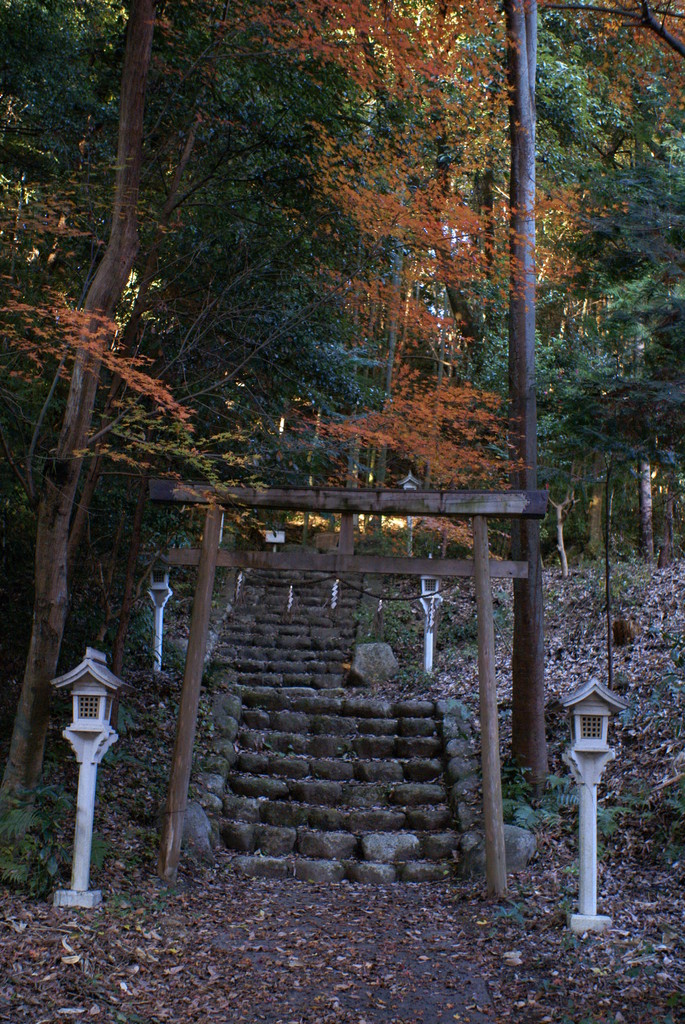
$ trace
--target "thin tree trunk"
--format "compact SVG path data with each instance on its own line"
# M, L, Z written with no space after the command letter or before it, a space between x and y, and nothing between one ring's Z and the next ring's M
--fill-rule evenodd
M557 548L559 554L562 571L562 576L565 580L568 576L568 563L565 549L564 536L564 523L568 514L575 504L575 496L573 491L567 490L566 495L562 502L556 503L550 497L550 504L554 507L556 518Z
M192 125L190 129L164 205L153 241L148 250L135 301L122 336L118 341L118 350L123 356L133 352L138 337L143 315L149 306L148 298L151 286L155 279L160 247L165 237L171 217L182 200L179 196L180 186L194 147L197 126ZM71 577L87 521L92 500L99 481L102 467L102 457L97 453L87 469L78 503L73 515L70 531L68 553L68 576ZM102 426L112 419L114 403L122 392L125 383L121 376L115 373L110 384L102 415Z
M670 565L673 558L674 534L674 480L671 474L666 482L666 490L664 503L663 524L662 541L659 552L658 563L658 568L665 568Z
M607 633L607 662L608 684L609 689L613 689L613 634L611 588L610 542L611 536L611 503L610 480L613 461L609 460L606 469L605 494L605 529L604 536L605 558L605 586Z
M638 466L640 525L640 545L643 558L650 563L654 560L653 509L651 482L651 467L648 460L640 459Z
M512 474L513 487L533 490L537 484L537 422L535 384L535 85L537 38L537 6L535 0L505 0L510 108L511 169L510 174L510 260L509 360L510 440L517 465ZM512 665L513 689L512 726L512 753L521 766L530 769L532 781L539 786L547 775L547 752L544 715L544 661L542 583L539 523L532 520L516 520L512 529L512 558L528 562L528 579L514 581L514 631Z
M131 538L127 560L123 595L119 615L119 622L112 650L112 670L117 677L122 673L124 648L135 591L135 572L141 545L143 519L147 496L148 476L146 472L141 478L139 492L133 519Z
M599 481L592 485L591 494L588 511L588 553L594 557L599 555L603 546L603 506L604 484ZM595 472L598 476L597 460L595 462Z
M56 451L45 476L37 514L34 613L31 639L2 789L3 793L34 788L40 779L49 714L50 682L55 675L68 607L67 549L69 526L83 458L77 454L83 450L91 424L100 370L101 353L112 338L112 316L128 279L138 248L137 208L142 152L144 103L155 17L154 0L133 0L127 30L120 102L118 150L110 239L83 305L86 314L74 363L63 423Z

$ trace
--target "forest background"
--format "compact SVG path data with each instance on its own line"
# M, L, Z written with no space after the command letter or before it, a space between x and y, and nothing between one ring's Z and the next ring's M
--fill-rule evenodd
M158 555L200 525L146 504L148 476L170 474L252 484L394 485L411 469L427 487L497 487L524 473L506 434L511 382L513 248L533 245L518 236L511 197L515 40L510 29L517 4L464 7L441 3L206 3L93 0L86 4L0 2L1 93L0 218L3 292L0 395L2 600L0 646L6 683L18 693L22 674L48 681L56 664L74 663L88 642L110 650L115 672L148 646L147 580ZM659 8L549 4L540 10L537 43L537 317L538 485L547 487L558 518L542 527L542 559L554 559L561 523L573 558L597 557L608 539L613 551L670 561L678 544L683 460L683 260L685 189L682 5ZM25 746L10 785L36 784L44 746L14 730ZM425 525L418 547L459 553L465 539ZM24 715L47 723L45 686ZM51 542L58 527L65 542L63 559ZM494 541L496 554L509 554L509 536ZM247 539L251 524L233 524Z

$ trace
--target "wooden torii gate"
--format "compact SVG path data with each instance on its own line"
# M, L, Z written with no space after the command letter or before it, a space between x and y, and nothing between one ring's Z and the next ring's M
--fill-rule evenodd
M290 571L323 571L333 573L368 573L449 577L474 576L478 627L478 660L487 890L492 895L506 893L506 867L503 828L491 578L527 578L528 563L490 559L489 555L487 518L543 518L547 510L546 491L512 491L500 492L327 488L265 488L219 487L201 483L153 479L150 483L150 498L156 502L208 505L201 549L172 549L167 553L170 565L199 567L193 604L182 691L167 799L161 828L158 873L167 882L175 881L180 853L215 572L217 566ZM474 557L470 560L354 555L353 516L358 514L464 518L472 518ZM223 508L244 508L341 514L338 552L326 554L303 551L276 552L219 550Z

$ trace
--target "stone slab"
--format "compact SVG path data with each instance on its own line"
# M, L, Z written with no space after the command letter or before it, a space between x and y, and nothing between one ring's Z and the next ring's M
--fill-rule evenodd
M403 828L407 817L403 811L375 809L354 811L349 814L348 825L349 830L356 833L362 833L370 831L389 831Z
M267 856L282 856L293 852L296 840L296 829L292 827L280 827L267 824L254 825L255 842L260 851Z
M341 862L322 860L296 860L294 864L294 874L297 879L314 883L321 883L340 882L345 878L345 868Z
M348 832L309 832L305 830L298 830L297 841L297 850L303 856L316 859L331 860L343 860L354 856L356 851L357 843L356 837Z
M261 801L260 816L263 823L281 827L298 827L308 823L310 810L307 806L278 801Z
M442 778L442 763L437 759L417 759L402 762L403 777L408 782L431 782Z
M224 822L220 829L220 836L225 846L229 849L245 853L252 853L255 848L255 824L244 822Z
M258 822L260 819L260 801L254 798L248 798L236 796L232 794L226 794L223 800L223 811L226 816L234 821L251 822Z
M420 842L416 835L409 833L372 833L362 837L361 843L364 859L368 861L382 863L395 863L417 858L420 853Z
M294 780L289 783L288 788L292 799L304 803L333 806L339 805L342 801L343 795L340 783L328 780L312 781L306 781Z
M408 862L398 865L397 869L400 879L404 882L437 882L447 880L452 874L452 868L449 862L408 861Z
M440 803L444 800L445 794L442 786L429 783L405 783L394 786L389 795L389 801L393 804L407 806L421 804L431 804Z
M603 915L592 915L570 914L567 919L569 928L576 934L584 934L588 932L602 932L610 929L613 923L611 917Z
M395 882L397 877L397 871L394 865L365 862L350 861L344 865L346 878L351 882L367 884L387 884Z
M54 907L78 907L90 909L98 907L102 902L102 894L100 890L89 890L85 891L67 890L58 890L54 892L53 901Z
M250 877L283 878L293 875L292 863L284 859L272 857L261 857L239 856L233 862L235 867L238 872Z
M404 778L404 774L402 766L398 762L391 760L384 760L382 761L373 760L369 761L360 761L355 765L351 765L356 779L363 782L402 782Z

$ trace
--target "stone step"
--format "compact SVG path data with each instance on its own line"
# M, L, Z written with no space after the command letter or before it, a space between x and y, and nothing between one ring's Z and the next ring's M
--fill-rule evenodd
M252 854L258 852L265 856L282 856L294 854L309 858L342 861L354 858L379 863L396 863L408 860L423 860L427 861L450 860L457 847L457 835L451 831L427 833L399 832L370 834L362 836L346 831L323 832L303 826L293 827L244 822L223 822L221 829L221 836L225 846L232 851Z
M320 712L310 713L305 711L278 709L268 710L249 708L244 710L242 722L247 729L255 730L296 733L296 734L357 736L361 735L385 737L418 737L422 738L436 736L435 723L432 719L388 718L361 718L343 713L344 703L337 713L328 714Z
M311 805L283 800L270 800L226 794L223 801L224 814L232 821L259 822L284 827L306 826L319 831L347 831L359 834L370 832L388 832L406 829L424 832L441 832L449 829L452 821L451 812L445 803L430 805L415 805L403 809L398 807L364 809Z
M435 714L435 705L433 701L410 700L391 701L380 698L349 695L349 690L341 687L332 687L331 692L321 693L310 687L296 687L273 690L267 685L253 685L240 684L235 688L245 707L251 707L303 711L313 714L328 713L357 717L361 719L383 720L432 718Z
M394 864L348 861L315 860L298 857L269 857L242 855L234 858L233 865L236 872L249 877L284 878L293 877L300 880L315 883L340 882L344 880L357 883L386 884L399 881L418 882L443 881L452 874L451 865L447 862L410 861Z
M442 803L445 799L445 790L441 784L432 783L384 782L368 782L355 779L339 780L328 778L301 778L285 776L261 775L231 771L227 779L227 785L234 794L245 797L290 800L301 803L350 808L377 808L398 807L402 809L411 806Z
M442 742L439 737L415 737L364 735L349 736L341 735L298 733L243 729L239 736L240 745L247 750L270 750L275 752L307 755L319 758L335 758L354 756L364 759L433 759L441 756Z
M235 766L242 774L274 775L278 777L297 779L309 778L348 781L355 779L362 782L442 782L442 762L437 759L395 760L346 760L331 758L309 758L293 755L241 749Z
M262 673L248 672L232 672L238 684L250 687L266 685L276 688L307 687L324 690L340 686L343 679L342 671L313 672L309 673L305 672L299 673L290 672L284 673L274 673L266 671Z
M332 666L329 662L318 659L314 655L309 659L285 659L281 656L278 660L263 659L252 652L247 652L243 651L243 656L235 659L233 667L237 672L257 674L261 673L278 674L290 673L309 674L319 674L330 670Z

